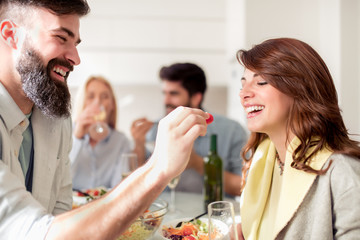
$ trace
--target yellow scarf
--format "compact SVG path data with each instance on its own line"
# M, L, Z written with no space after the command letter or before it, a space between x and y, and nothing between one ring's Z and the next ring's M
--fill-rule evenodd
M253 158L246 184L241 200L241 208L240 212L242 221L242 229L245 239L253 240L257 239L258 230L268 197L270 188L273 170L275 162L275 156L276 150L274 145L269 139L265 139L257 148ZM279 198L279 206L282 207L278 209L277 216L277 220L274 224L274 235L270 239L274 239L279 232L284 228L296 211L306 195L317 175L294 169L290 165L293 161L292 156L293 150L300 145L299 139L295 137L291 142L287 150L285 164L284 168L283 181ZM314 156L309 164L313 169L320 170L333 152L325 148Z

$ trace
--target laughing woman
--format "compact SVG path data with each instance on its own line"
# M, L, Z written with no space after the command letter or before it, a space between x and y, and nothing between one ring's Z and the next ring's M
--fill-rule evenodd
M241 203L242 235L246 239L358 239L360 235L360 143L350 139L339 109L336 90L330 73L322 58L307 44L296 39L282 38L268 40L248 50L240 50L237 54L238 60L245 67L240 94L241 102L247 113L247 122L251 135L243 153L246 164L244 170L243 191Z

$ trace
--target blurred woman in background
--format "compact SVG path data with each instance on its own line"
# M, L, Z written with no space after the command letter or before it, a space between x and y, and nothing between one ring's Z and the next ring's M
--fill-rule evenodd
M248 50L240 50L237 55L239 62L245 67L240 94L241 102L247 114L247 123L251 136L243 152L246 165L243 171L246 182L241 201L241 224L243 236L247 239L357 239L360 235L360 143L350 139L339 109L336 89L328 68L316 51L307 44L295 39L282 38L268 40Z
M130 142L124 134L116 130L117 106L113 89L110 83L104 78L100 76L91 76L84 84L77 96L75 104L74 116L73 147L70 155L73 184L73 189L87 189L102 186L108 188L112 188L120 182L122 178L122 173L129 172L129 167L127 162L121 160L122 154L131 152Z

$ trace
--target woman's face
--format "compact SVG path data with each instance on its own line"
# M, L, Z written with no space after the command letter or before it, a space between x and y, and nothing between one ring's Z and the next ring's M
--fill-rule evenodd
M102 105L105 109L108 117L110 114L113 110L114 108L114 104L113 102L114 100L111 92L107 85L100 81L96 80L92 80L88 85L86 89L85 100L85 108L91 105L94 106L100 107Z
M252 132L264 133L270 136L274 134L286 134L286 124L288 119L291 106L293 105L294 99L284 94L275 88L259 75L249 69L245 69L244 74L241 80L242 88L239 94L243 106L247 115L247 121L248 129Z

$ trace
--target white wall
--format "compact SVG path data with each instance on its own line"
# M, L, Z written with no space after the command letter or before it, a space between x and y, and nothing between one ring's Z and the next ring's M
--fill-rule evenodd
M360 57L359 53L360 43L359 33L360 34L359 13L358 9L360 4L358 0L346 0L341 2L341 79L341 88L340 92L341 100L340 104L343 111L343 115L346 125L349 129L350 133L355 133L360 134L360 115L359 117L360 103L359 91L360 83L360 76L359 72L360 66ZM360 140L359 135L356 139Z
M358 25L357 37L359 41L360 39L360 15L359 17L360 9L360 5L358 2L358 10L357 12L358 20L357 27ZM358 129L357 133L360 133L360 110L358 110L358 119L357 123ZM354 52L356 53L357 52L357 56L360 57L360 45L358 45L357 49L358 50ZM358 75L360 79L360 67L357 67L358 71ZM358 99L358 104L360 107L360 96ZM360 94L360 85L359 83L358 91ZM358 137L358 138L360 142L360 137Z
M81 21L81 35L84 40L79 46L82 57L82 63L72 78L78 80L83 79L90 74L96 72L104 74L114 82L121 84L141 84L145 83L158 84L158 71L161 66L170 64L176 61L193 61L204 68L212 85L224 85L224 75L226 71L225 54L225 5L223 1L213 0L185 0L181 1L169 0L101 0L90 0L89 3L92 9L91 13ZM77 85L79 81L72 83Z
M245 0L227 0L226 17L227 22L226 23L227 29L226 42L226 46L227 56L226 60L228 68L227 70L228 84L228 104L227 108L228 112L228 116L239 121L247 130L246 125L245 113L241 105L239 96L238 96L241 86L240 80L243 72L242 68L236 59L236 52L240 49L245 47L246 36L245 32L247 27L246 15L247 17L246 9Z

